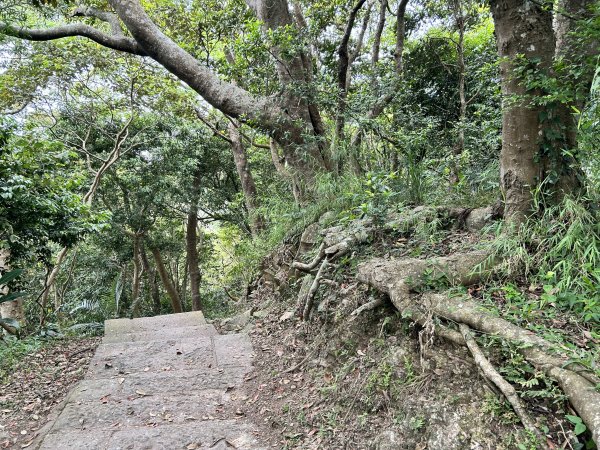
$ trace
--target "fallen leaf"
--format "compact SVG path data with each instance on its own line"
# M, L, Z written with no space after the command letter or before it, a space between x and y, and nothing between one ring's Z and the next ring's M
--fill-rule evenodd
M290 319L294 316L294 311L288 311L283 314L282 315L279 319L280 322L283 322Z

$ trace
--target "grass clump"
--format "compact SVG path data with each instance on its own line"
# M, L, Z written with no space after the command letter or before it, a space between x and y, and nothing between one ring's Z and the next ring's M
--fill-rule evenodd
M600 215L597 209L589 207L595 203L588 199L567 197L557 205L546 208L539 218L532 218L517 228L512 228L507 224L500 224L496 231L496 238L491 245L497 260L502 261L498 268L498 273L506 279L520 279L530 285L533 289L538 286L540 291L538 308L549 306L574 314L582 321L592 323L600 321Z
M4 383L23 357L27 355L38 351L46 345L46 341L40 339L36 337L30 337L20 340L8 338L0 340L0 382Z

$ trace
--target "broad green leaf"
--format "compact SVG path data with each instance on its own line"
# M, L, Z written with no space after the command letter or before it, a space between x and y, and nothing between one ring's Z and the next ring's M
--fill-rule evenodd
M579 435L583 433L587 430L587 427L582 423L577 423L574 430L575 435Z
M1 277L0 278L0 285L5 285L19 276L20 276L23 271L23 269L16 269L6 273Z
M26 295L26 293L22 292L16 292L6 295L0 296L0 303L8 302L22 297Z

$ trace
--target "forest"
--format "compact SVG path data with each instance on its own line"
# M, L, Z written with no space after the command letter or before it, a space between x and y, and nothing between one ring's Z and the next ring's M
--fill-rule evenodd
M86 0L0 0L0 448L26 448L39 421L83 373L58 365L59 355L92 355L106 320L199 311L222 332L247 331L256 350L256 392L276 378L282 390L301 375L313 388L301 388L246 407L275 431L278 448L460 449L465 448L594 449L600 440L600 3L590 0ZM42 395L48 384L62 387ZM13 391L25 379L23 393Z

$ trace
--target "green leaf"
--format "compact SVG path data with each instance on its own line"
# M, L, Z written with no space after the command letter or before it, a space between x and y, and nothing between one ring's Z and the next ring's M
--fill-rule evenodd
M17 299L26 295L26 293L22 292L15 292L7 295L4 295L0 296L0 303L8 302Z
M22 274L23 270L24 269L16 269L6 273L0 277L0 285L4 285L8 283Z
M583 433L587 430L587 427L582 423L577 423L574 430L575 435L579 435Z
M571 423L576 425L582 423L582 419L580 417L571 415L565 415L566 419L570 421Z

